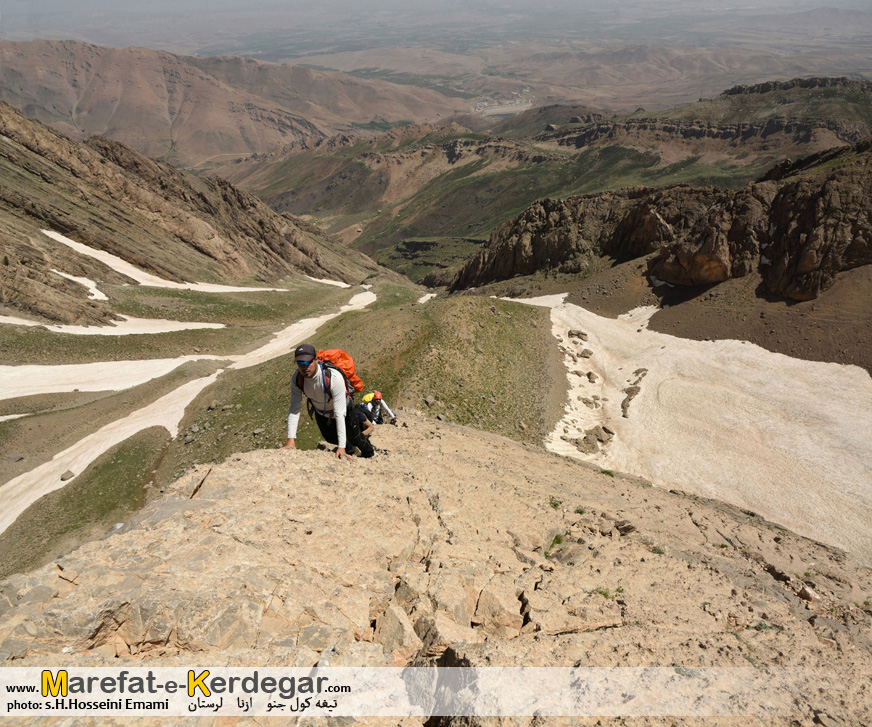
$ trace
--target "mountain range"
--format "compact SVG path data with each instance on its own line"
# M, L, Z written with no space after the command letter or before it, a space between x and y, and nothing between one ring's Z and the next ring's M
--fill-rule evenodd
M790 694L790 719L803 727L868 723L867 679L872 661L872 584L866 523L872 316L872 90L870 81L820 76L736 86L685 106L620 114L584 103L550 104L502 119L468 111L458 99L418 88L239 58L188 58L152 51L39 41L1 45L0 88L12 104L0 106L0 488L33 477L41 490L0 535L0 661L8 665L178 665L202 658L226 665L473 666L493 665L807 668L818 676ZM312 420L302 415L296 450L284 450L294 347L300 340L353 352L359 375L397 410L397 425L376 428L377 457L349 462L335 459ZM498 724L497 719L444 717L403 724ZM122 335L130 320L169 327ZM238 285L220 294L182 282ZM671 726L675 719L648 716L645 724Z
M613 116L581 106L545 106L505 120L486 130L479 119L463 116L451 125L404 126L370 139L340 138L308 151L296 148L220 166L216 171L239 186L250 189L276 209L305 215L349 243L417 281L437 270L443 282L498 224L510 220L537 200L637 186L658 187L672 183L737 188L756 179L785 158L803 156L860 141L872 132L872 83L845 79L799 79L789 82L734 87L713 98L670 110Z
M189 167L207 165L210 161L269 151L275 147L296 142L306 147L355 125L388 124L410 119L435 118L466 109L466 105L433 91L294 66L233 57L188 57L140 48L116 49L69 41L0 42L0 99L77 140L98 134L130 145L149 156Z

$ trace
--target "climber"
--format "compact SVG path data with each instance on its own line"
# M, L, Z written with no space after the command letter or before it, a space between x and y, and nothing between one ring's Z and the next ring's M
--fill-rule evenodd
M390 418L390 424L396 424L397 418L384 401L381 392L377 391L364 395L362 401L369 411L374 424L384 424L384 417L381 410Z
M313 414L320 431L326 441L337 446L336 457L350 459L355 452L365 458L373 456L374 452L368 438L362 433L358 417L354 411L353 398L349 395L346 377L341 370L317 359L316 349L310 344L302 344L295 349L294 358L300 377L296 373L292 376L291 395L288 418L288 439L283 449L296 448L295 440L298 427L303 395L309 400L309 412Z

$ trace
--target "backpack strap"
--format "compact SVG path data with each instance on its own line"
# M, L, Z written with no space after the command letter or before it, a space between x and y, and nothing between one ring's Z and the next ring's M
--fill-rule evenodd
M328 361L323 361L319 360L323 388L325 393L325 406L322 413L326 418L326 402L332 397L331 382L332 378L331 371L334 370L339 372L342 376L345 384L347 403L347 411L351 410L353 404L354 392L353 387L343 372L333 364ZM298 370L295 374L295 384L303 392L303 378L302 373ZM311 407L310 409L310 418L311 416Z
M320 368L322 379L322 387L325 393L325 401L322 415L326 418L326 402L332 397L331 384L331 375L327 365L323 362L320 362Z
M351 409L354 402L354 388L348 378L342 370L330 361L321 361L322 371L326 372L327 378L327 385L329 386L330 371L336 371L342 376L345 386L347 402L347 410Z
M325 392L325 407L322 415L326 416L326 401L333 396L330 387L331 379L331 375L328 367L322 363L321 367L323 388ZM304 379L301 372L297 370L294 377L295 385L303 392ZM307 409L311 419L315 408L311 401L307 398Z

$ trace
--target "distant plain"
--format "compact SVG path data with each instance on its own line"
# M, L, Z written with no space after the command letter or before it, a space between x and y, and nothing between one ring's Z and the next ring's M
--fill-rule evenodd
M71 39L117 47L134 45L182 54L210 56L233 55L333 70L427 88L484 103L480 111L504 101L533 103L584 102L627 112L639 105L659 109L695 100L736 84L813 75L843 75L872 79L872 14L867 3L850 0L827 4L773 0L742 7L702 0L644 3L633 0L604 4L588 0L530 5L515 0L425 3L363 0L355 3L329 2L313 5L300 2L240 4L235 2L151 2L145 7L124 1L109 6L96 0L72 7L49 0L28 8L22 2L4 9L0 40Z

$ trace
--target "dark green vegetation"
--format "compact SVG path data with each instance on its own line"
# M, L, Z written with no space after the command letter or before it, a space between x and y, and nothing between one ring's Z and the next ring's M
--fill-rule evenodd
M87 336L54 333L37 328L3 326L0 330L0 360L5 364L64 364L85 363L96 360L129 360L163 358L197 353L215 355L224 355L233 350L252 347L269 335L266 331L257 328L207 329L145 335Z
M356 128L369 131L385 131L400 126L406 126L411 124L411 121L387 122L372 121L364 124L356 122L351 125Z
M163 450L170 438L164 428L152 428L141 432L113 448L97 459L78 477L62 488L46 495L29 507L0 537L0 580L16 572L25 572L40 566L77 546L82 540L103 535L113 524L124 521L145 504L148 490Z
M422 280L429 274L435 272L450 279L465 260L475 253L486 240L485 239L455 238L446 237L429 239L407 239L393 247L385 248L375 253L375 258L383 265L416 281Z

